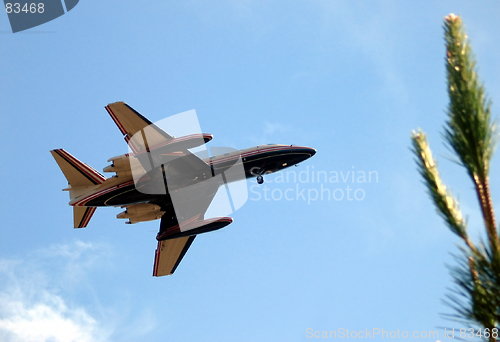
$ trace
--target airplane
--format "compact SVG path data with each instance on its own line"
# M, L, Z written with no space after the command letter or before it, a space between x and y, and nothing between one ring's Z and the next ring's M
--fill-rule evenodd
M50 151L68 182L68 187L62 191L69 191L70 199L69 205L73 207L74 228L86 228L97 207L121 207L127 209L116 216L120 219L128 219L128 224L160 219L160 228L157 237L158 244L155 254L153 273L156 277L173 274L197 235L223 228L233 222L232 217L218 217L205 219L204 215L220 187L228 183L255 177L258 183L262 185L264 175L276 172L297 164L315 155L316 149L303 146L274 144L262 145L203 158L189 151L212 140L213 134L199 133L176 138L167 133L124 102L116 102L106 106L105 108L121 132L132 151L109 159L110 165L104 168L103 172L115 172L114 176L108 178L90 166L82 162L63 149L57 149Z

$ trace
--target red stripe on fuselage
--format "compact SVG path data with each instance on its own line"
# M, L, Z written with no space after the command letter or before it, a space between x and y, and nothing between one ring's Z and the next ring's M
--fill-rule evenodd
M85 203L98 197L104 194L118 189L129 185L134 184L134 181L128 181L130 182L123 183L116 186L113 186L109 188L100 191L82 199L71 205L76 206L85 206Z
M292 146L294 147L286 146L280 146L278 147L274 147L266 148L261 150L253 151L246 152L240 155L236 156L229 156L226 158L215 160L211 160L208 162L210 166L211 165L220 163L228 161L242 157L247 157L260 154L264 154L268 152L275 151L296 149L299 148L304 148L300 146ZM85 203L98 197L104 194L122 187L134 184L134 181L130 181L125 183L124 183L114 187L102 190L99 192L91 195L73 204L75 206L84 206Z
M276 147L268 148L260 150L246 152L242 154L235 156L230 156L223 158L209 161L209 165L217 164L223 162L230 161L236 159L242 158L265 153L274 151L287 150L298 148L302 148L300 147L296 147L292 148L288 146L279 146L281 147Z

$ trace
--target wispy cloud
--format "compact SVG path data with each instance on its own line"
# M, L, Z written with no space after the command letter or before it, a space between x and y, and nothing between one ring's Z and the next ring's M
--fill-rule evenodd
M322 1L324 21L324 31L322 37L323 41L328 42L327 36L338 33L341 28L342 35L348 39L350 45L354 46L367 58L367 62L372 64L374 69L379 75L382 81L379 94L390 94L392 99L404 103L408 102L409 96L404 71L406 66L398 52L403 48L410 48L411 46L403 45L396 40L397 33L393 29L392 23L397 19L399 3L392 0L385 0L380 4L375 5L359 4L354 6L350 3L346 3L327 1ZM335 42L334 38L329 41ZM412 42L402 42L408 44Z
M278 123L265 122L264 125L264 134L284 133L286 133L290 128L284 124Z
M76 278L83 279L86 269L90 268L102 254L102 249L92 244L76 241L75 243L62 245L53 245L46 249L37 251L23 260L16 260L0 259L0 340L5 341L106 341L109 334L87 310L81 305L75 304L64 298L64 287L72 283ZM51 265L52 270L50 272L47 265Z
M281 143L283 138L291 132L293 131L292 127L284 123L265 121L262 126L263 126L261 133L258 135L249 135L248 138L251 142L251 143L259 145L270 143Z

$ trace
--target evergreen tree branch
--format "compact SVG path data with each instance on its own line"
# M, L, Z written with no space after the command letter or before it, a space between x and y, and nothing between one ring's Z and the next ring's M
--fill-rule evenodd
M446 45L446 65L449 101L444 138L448 144L458 157L474 184L487 234L487 243L480 242L477 246L469 239L466 229L466 224L458 207L458 203L446 189L441 180L425 135L422 131L412 132L412 149L416 157L417 166L429 193L440 215L445 221L450 230L462 239L467 248L461 248L462 254L455 257L459 265L450 269L457 287L446 301L457 313L448 317L458 318L472 326L479 326L489 330L489 336L483 335L482 338L491 342L498 340L498 334L491 334L500 325L500 245L489 185L489 166L498 137L497 126L491 119L491 103L486 98L483 86L479 83L475 67L475 61L460 18L452 14L447 17L444 25Z
M448 111L449 120L445 129L445 136L448 143L456 153L474 183L488 235L489 244L493 252L500 257L500 248L494 212L491 201L488 175L490 161L497 141L496 136L497 131L496 124L492 123L490 118L491 104L486 98L483 86L479 84L477 74L475 70L475 61L460 18L452 14L446 17L444 28L447 52L446 66L448 83L448 92L450 100Z
M416 157L417 166L427 188L428 192L432 199L440 215L446 222L450 230L461 238L469 248L475 250L476 248L469 239L466 230L466 224L462 214L459 208L457 200L447 191L445 186L442 182L435 161L432 156L432 153L429 147L425 133L420 130L417 132L412 132L412 137L413 151Z

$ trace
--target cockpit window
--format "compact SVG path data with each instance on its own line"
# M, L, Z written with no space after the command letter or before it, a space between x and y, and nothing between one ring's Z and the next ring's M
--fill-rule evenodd
M266 144L269 145L278 145L274 143L269 143L271 144Z

